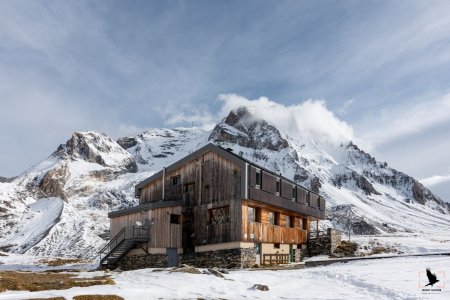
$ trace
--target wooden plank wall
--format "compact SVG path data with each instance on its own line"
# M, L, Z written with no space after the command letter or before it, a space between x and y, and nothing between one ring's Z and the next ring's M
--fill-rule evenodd
M130 214L112 218L110 220L110 236L111 238L115 236L123 228L135 225L136 221L142 222L143 225L146 218L151 219L149 212L145 212L143 213L139 212L139 213Z
M202 176L199 178L201 189L200 201L195 210L196 230L196 245L236 241L240 240L241 207L240 203L241 191L241 170L239 166L229 161L213 152L208 152L202 158L201 163L202 167L201 172ZM229 224L208 225L208 210L212 208L229 206L230 220ZM216 236L212 235L213 231Z
M281 177L258 168L250 164L249 171L249 177L248 184L249 188L248 199L255 200L271 206L279 207L284 210L294 211L302 215L305 215L320 219L325 218L325 200L321 197L296 184ZM256 178L256 173L260 173L262 177L262 181L261 186L257 185ZM280 193L277 193L277 182L280 182ZM266 218L267 216L263 214L261 217Z
M201 245L207 243L212 243L217 240L224 241L239 241L241 236L241 177L242 172L241 167L214 152L209 152L200 156L195 160L187 163L172 171L166 172L164 182L164 200L181 200L186 201L186 206L193 207L193 220L195 231L195 245ZM162 194L162 177L150 183L141 189L140 198L140 204L160 201L163 199ZM208 227L208 209L224 206L229 206L230 218L230 226ZM171 178L175 176L180 176L180 184L173 187ZM212 238L210 233L213 229L221 238ZM193 191L187 192L189 184L194 187Z
M164 200L181 200L184 192L184 187L190 183L196 183L196 195L193 196L198 200L202 201L194 204L198 205L201 204L216 203L240 198L241 188L240 182L241 178L241 172L240 167L220 156L214 152L209 152L175 170L165 173ZM162 177L150 183L141 189L140 200L140 204L162 201ZM172 186L171 177L180 176L180 185ZM201 185L198 185L201 177Z
M151 238L149 246L160 248L181 248L181 224L170 224L170 214L174 214L181 215L181 207L173 207L161 208L143 212L139 212L122 216L116 217L110 219L110 233L112 238L124 227L134 226L137 220L143 224L145 224L146 219L153 221L153 225L151 227Z
M177 207L171 207L151 210L151 215L154 220L154 224L152 227L150 245L150 247L161 248L182 248L181 237L182 231L181 224L170 224L170 214L176 214L181 216L181 207L179 206Z
M277 243L301 244L306 242L307 234L308 231L302 228L303 221L308 219L308 217L280 210L275 207L271 207L260 203L252 202L254 201L242 200L242 233L241 240L249 242L252 241L258 242ZM248 210L249 206L258 209L260 214L260 222L248 222ZM269 224L269 211L275 212L280 214L280 226ZM294 219L294 228L286 227L286 216L288 215ZM254 234L254 240L251 239L251 234Z

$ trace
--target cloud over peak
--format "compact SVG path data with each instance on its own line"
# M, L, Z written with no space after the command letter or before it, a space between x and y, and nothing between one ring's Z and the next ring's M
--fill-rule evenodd
M324 100L316 100L310 99L298 104L286 105L278 103L266 97L260 97L256 99L251 99L235 94L222 94L218 96L221 106L217 113L209 113L205 110L197 110L189 112L173 114L166 123L170 125L174 125L188 121L203 128L212 128L212 124L216 123L229 114L229 112L243 106L248 108L253 115L270 123L276 127L283 133L292 138L302 141L315 141L319 140L334 143L339 143L357 140L354 135L352 127L345 122L339 119L333 112L328 109Z

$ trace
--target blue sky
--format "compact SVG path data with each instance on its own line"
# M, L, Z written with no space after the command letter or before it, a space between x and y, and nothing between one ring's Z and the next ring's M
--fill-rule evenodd
M200 126L216 121L223 104L218 98L221 94L234 93L252 100L263 96L287 106L313 99L324 100L329 110L352 127L356 135L379 160L386 161L392 166L426 182L438 195L450 199L450 30L450 1L23 1L0 1L0 154L0 176L13 176L47 156L74 131L98 130L115 137L137 133L145 128L183 126L193 121Z

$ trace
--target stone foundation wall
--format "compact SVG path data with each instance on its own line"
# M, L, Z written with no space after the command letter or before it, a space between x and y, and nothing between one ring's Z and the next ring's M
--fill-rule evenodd
M330 254L333 253L336 248L340 245L342 240L342 236L341 232L331 228L328 228L327 233L331 238L330 241Z
M228 249L211 251L191 253L184 254L180 255L180 263L189 265L197 267L209 267L232 268L246 268L254 266L256 263L256 248L237 248L235 249Z
M308 239L308 256L325 255L331 255L331 254L341 242L341 234L339 231L329 228L326 235L319 236L319 238Z
M253 267L256 263L256 248L238 248L234 249L229 249L181 254L178 257L179 264L185 264L197 267L208 268L216 267L223 268L246 268ZM163 268L167 267L168 261L167 255L163 254L146 254L142 255L134 255L122 257L116 266L123 270L129 270L147 268Z
M294 254L294 262L301 262L302 258L303 258L302 253L302 249L295 249Z
M163 268L167 267L168 261L167 255L161 254L145 254L143 255L124 256L120 259L117 265L120 269L125 270L130 270L146 268Z

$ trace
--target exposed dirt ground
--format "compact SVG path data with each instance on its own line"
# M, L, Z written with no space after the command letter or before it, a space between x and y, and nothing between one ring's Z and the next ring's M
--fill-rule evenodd
M40 264L44 264L48 266L52 266L52 267L65 265L72 264L84 263L87 261L80 259L69 259L56 258L52 259L43 259L39 261Z
M113 285L116 283L108 276L99 276L91 278L76 278L78 274L62 273L32 272L2 271L4 272L0 272L0 292L3 292L7 290L14 291L18 291L22 290L29 291L59 290L66 289L73 287L86 287L96 285Z

